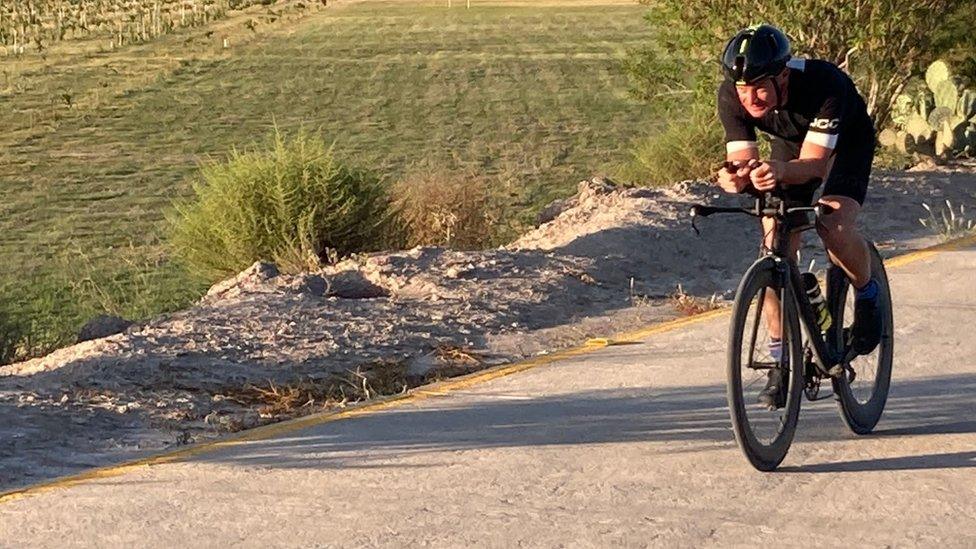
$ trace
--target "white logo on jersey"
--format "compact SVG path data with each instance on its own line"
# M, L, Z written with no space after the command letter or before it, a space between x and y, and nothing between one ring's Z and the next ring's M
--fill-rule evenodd
M840 119L832 119L818 118L813 120L810 125L811 128L826 130L829 129L835 129L839 127Z

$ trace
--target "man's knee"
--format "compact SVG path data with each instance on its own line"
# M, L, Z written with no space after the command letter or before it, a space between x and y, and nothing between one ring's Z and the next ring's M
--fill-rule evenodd
M843 220L837 218L836 213L821 216L818 220L816 228L818 235L825 241L841 237L845 224Z
M825 242L845 240L857 234L856 229L856 220L860 207L856 201L848 197L826 196L819 201L832 207L834 211L829 214L820 216L817 223L817 232Z

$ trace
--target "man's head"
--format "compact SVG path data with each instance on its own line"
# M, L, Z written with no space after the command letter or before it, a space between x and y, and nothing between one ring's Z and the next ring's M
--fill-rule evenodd
M790 42L784 33L777 28L769 25L757 25L740 31L728 41L722 55L723 71L727 79L735 83L739 99L750 115L757 117L780 105L781 97L788 75L787 63L791 56Z

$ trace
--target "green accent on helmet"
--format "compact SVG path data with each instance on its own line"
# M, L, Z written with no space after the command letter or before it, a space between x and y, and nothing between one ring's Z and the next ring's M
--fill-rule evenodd
M739 52L740 55L745 53L748 47L749 42L749 38L745 38L741 41L740 45Z

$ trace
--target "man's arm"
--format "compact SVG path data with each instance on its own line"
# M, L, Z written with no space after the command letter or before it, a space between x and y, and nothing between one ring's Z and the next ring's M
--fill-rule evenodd
M719 90L718 103L719 117L725 130L726 152L726 161L742 163L742 167L737 170L733 171L723 166L717 173L717 182L726 192L739 193L750 184L749 175L750 169L745 164L750 160L758 160L759 156L755 130L752 125L745 120L740 111L740 106L726 89L727 85L723 84Z
M834 150L809 141L804 141L801 148L799 158L783 163L783 171L778 180L783 185L799 185L807 183L814 179L825 179L831 165L831 156Z
M832 157L843 121L846 107L842 93L831 93L825 100L808 129L798 158L787 162L772 160L766 162L750 174L753 184L762 191L774 187L777 182L783 186L805 184L815 179L826 179L832 164Z

